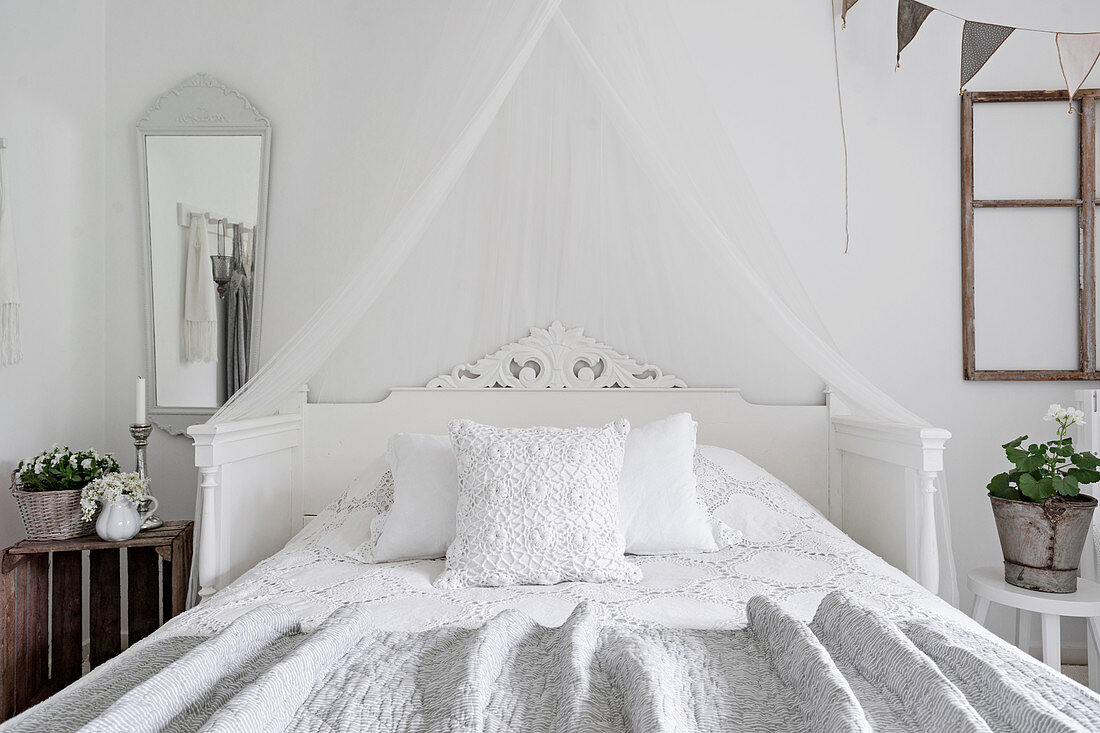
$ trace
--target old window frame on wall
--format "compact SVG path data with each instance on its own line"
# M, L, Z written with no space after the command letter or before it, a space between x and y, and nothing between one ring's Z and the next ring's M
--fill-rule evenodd
M1078 122L1079 153L1077 199L974 199L974 104L1013 102L1066 102L1066 91L1019 91L963 92L961 104L962 206L962 283L964 379L976 381L1014 380L1019 381L1063 381L1100 379L1096 361L1096 333L1095 228L1096 208L1100 203L1096 190L1096 104L1100 89L1079 90L1073 102ZM976 369L975 358L974 255L974 209L979 208L1029 208L1033 207L1077 207L1078 214L1078 368L1074 370L1016 370Z

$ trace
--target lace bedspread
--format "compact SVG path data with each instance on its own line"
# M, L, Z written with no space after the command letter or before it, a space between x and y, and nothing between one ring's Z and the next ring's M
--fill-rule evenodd
M346 491L284 549L160 631L164 633L214 633L251 607L270 600L289 605L310 628L342 604L370 600L378 623L393 630L418 630L450 623L474 627L507 608L525 611L541 624L560 625L580 601L588 601L600 614L619 621L696 628L727 628L745 625L745 604L752 595L764 594L807 622L822 599L831 590L848 590L896 618L937 614L962 620L965 616L922 589L915 581L852 541L787 486L732 451L701 446L695 459L701 500L712 513L741 535L741 541L726 550L706 554L630 557L644 575L640 584L591 583L440 590L430 584L443 568L443 560L366 564L362 559L371 519L392 501L392 486L375 487L376 477Z
M1081 721L1100 711L1100 698L991 634L839 531L788 487L734 452L702 446L695 457L702 503L742 538L733 547L710 554L631 557L644 576L640 584L565 583L561 585L443 590L432 587L431 581L442 569L442 560L370 564L361 559L372 518L392 500L392 487L374 476L348 489L285 548L194 609L181 615L135 646L133 651L155 644L167 649L177 643L180 655L261 604L275 603L301 622L302 631L311 631L338 609L363 602L379 631L415 632L446 626L476 628L507 609L517 609L542 626L560 626L580 604L602 621L637 628L742 629L746 624L748 599L761 594L795 618L809 623L826 594L841 589L883 615L911 635L934 630L946 656L956 654L958 665L981 659ZM102 666L44 705L65 704L65 698L95 685L100 675L127 676L137 654L125 653ZM32 720L41 705L11 722Z

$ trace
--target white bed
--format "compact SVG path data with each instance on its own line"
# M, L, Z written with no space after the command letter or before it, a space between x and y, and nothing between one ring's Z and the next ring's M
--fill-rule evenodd
M268 604L277 604L302 621L302 631L311 633L333 613L364 603L375 626L384 631L423 632L454 626L476 629L511 608L545 626L559 627L581 605L618 629L716 629L736 635L746 626L746 608L751 597L765 595L797 619L809 622L825 595L834 590L845 590L917 640L926 626L948 637L951 651L981 665L975 673L945 666L946 673L994 730L1089 730L1100 724L1100 697L1002 641L844 534L784 483L740 455L726 449L699 446L695 463L701 503L743 536L736 545L714 553L630 558L643 571L642 583L565 583L557 585L439 590L430 583L443 567L441 559L369 564L361 557L370 519L392 499L392 485L382 481L385 463L376 461L287 546L202 603L58 695L8 723L11 730L74 730L93 720L98 726L88 730L112 730L99 716L124 693L197 648L205 639L218 639L234 621ZM390 664L384 656L353 675L338 674L310 684L306 703L293 703L290 730L333 730L389 730L386 719L374 717L374 705L393 696L360 678L384 674ZM840 663L876 729L900 711L906 726L882 725L881 729L928 730L911 712L912 702L873 692L864 677ZM705 714L700 729L725 729L726 724L749 730L762 714L769 730L799 730L807 723L795 712L777 720L766 699L757 711L728 706ZM189 730L215 709L226 710L228 699L201 700L172 717L172 730ZM776 680L741 679L743 690L733 693L755 699L788 693ZM143 696L130 703L132 719L155 719L163 699ZM548 730L528 711L521 726ZM399 729L430 729L417 724L390 722ZM218 685L234 686L233 674ZM370 649L351 650L347 654L369 654ZM403 672L403 684L418 686ZM1005 679L1018 686L1008 693Z
M873 598L880 607L900 616L935 612L958 620L966 617L903 574L850 539L780 480L733 451L702 445L695 456L701 501L744 539L733 547L713 553L631 557L644 573L642 584L565 583L553 586L518 586L441 591L430 583L443 569L443 559L371 564L366 561L364 549L370 521L385 504L376 486L386 466L376 462L282 550L171 624L173 633L213 633L244 611L266 600L287 603L311 626L343 604L370 599L385 628L412 630L447 624L477 625L506 608L522 609L546 625L559 625L581 600L593 601L603 614L623 621L691 628L728 628L745 624L745 601L762 592L809 620L822 597L832 590L844 589Z
M108 710L89 730L113 730L120 720L143 721L144 729L197 729L203 721L243 714L255 730L271 730L270 712L283 730L388 729L368 712L456 680L423 680L423 670L441 668L432 657L415 657L466 628L477 639L501 639L500 628L526 628L540 640L573 626L579 614L601 625L600 638L644 650L654 637L667 646L653 659L628 655L649 680L639 688L652 702L663 696L661 677L649 674L650 662L681 678L699 663L721 678L701 700L690 688L670 709L703 705L704 719L743 728L746 720L767 721L769 729L798 729L816 716L852 729L922 729L921 711L971 716L971 730L1044 728L1078 730L1100 729L1100 698L990 634L936 595L939 578L933 494L948 432L926 426L879 422L846 415L835 399L818 406L764 406L747 403L736 390L699 390L557 323L474 363L460 365L422 389L396 389L383 401L370 404L306 405L303 398L276 417L192 428L204 499L199 544L202 602L58 695L10 722L11 730L73 730ZM738 543L713 553L628 557L642 573L641 583L590 583L441 590L431 584L445 566L441 559L371 564L365 556L371 520L388 502L383 453L392 432L442 433L449 419L460 416L498 425L597 425L624 416L637 424L688 410L699 423L695 468L701 503L743 537ZM843 597L861 604L839 626L872 613L878 630L855 655L826 634L821 610L846 603ZM801 709L792 691L825 654L833 691L854 691L864 708L857 714L816 709L814 686L802 689ZM275 627L288 630L255 658L232 651L209 657L243 633L267 637ZM329 657L312 659L312 672L286 678L275 667L302 662L286 650L327 645ZM955 702L906 696L914 667L934 663L924 679ZM786 657L791 639L781 634L765 644L768 628L784 628L815 646L797 659ZM345 634L349 617L369 626L372 642L354 630L335 658L329 633ZM513 700L527 706L535 676L554 668L527 658L527 688ZM469 711L462 680L455 701L444 695L435 702ZM476 696L473 704L498 715L509 703ZM525 642L499 653L513 664L534 647ZM467 681L487 694L497 677L479 672ZM407 723L423 713L406 705L395 712ZM734 664L718 650L724 643L741 649ZM522 717L522 728L555 729L554 718L544 725ZM670 662L676 649L704 656Z
M396 432L444 433L447 422L457 416L501 426L546 425L600 425L623 416L638 425L678 412L690 412L699 423L699 443L737 450L789 485L840 529L935 593L940 591L940 560L934 495L949 431L932 427L888 422L853 416L835 395L826 394L822 405L759 405L745 401L737 389L694 389L654 365L641 363L583 334L582 330L555 323L472 363L463 363L420 388L395 388L380 403L308 404L304 387L278 416L190 427L201 481L202 512L197 540L200 596L208 597L278 550L362 470L365 458L383 453L389 436Z

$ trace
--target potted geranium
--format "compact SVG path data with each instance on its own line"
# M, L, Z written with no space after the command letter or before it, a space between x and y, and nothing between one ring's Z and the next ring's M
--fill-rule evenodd
M112 455L99 453L94 450L73 451L66 446L54 445L51 449L20 462L13 473L11 490L19 508L29 540L57 540L86 535L93 531L92 522L82 519L80 503L81 491L85 485L105 473L119 470L118 463Z
M1070 593L1077 589L1077 572L1083 547L1097 500L1080 492L1081 486L1100 482L1100 458L1089 452L1076 452L1067 432L1071 425L1084 424L1084 412L1052 403L1044 419L1058 424L1055 440L1025 446L1028 436L1022 436L1002 446L1013 468L1009 471L995 475L987 486L1004 558L1006 582L1017 586L1045 592Z

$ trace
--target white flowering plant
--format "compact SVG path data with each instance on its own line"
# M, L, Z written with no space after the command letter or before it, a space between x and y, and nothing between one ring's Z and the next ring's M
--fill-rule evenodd
M92 449L73 451L68 447L55 444L50 449L34 457L25 459L18 464L16 471L20 490L33 492L69 490L81 489L88 483L105 473L119 470L119 465L112 454L101 454Z
M83 488L81 494L81 503L82 515L85 521L90 521L95 514L99 506L99 502L110 504L127 498L136 505L149 498L148 485L148 479L141 479L137 473L127 473L111 472L94 479Z
M1003 445L1007 458L1014 466L1013 470L995 475L987 487L990 494L1002 498L1042 503L1052 498L1073 497L1080 493L1080 486L1100 482L1100 458L1089 452L1075 452L1072 440L1066 434L1071 425L1084 425L1084 413L1074 408L1052 403L1043 419L1057 424L1056 438L1052 441L1022 446L1029 436L1022 436Z

